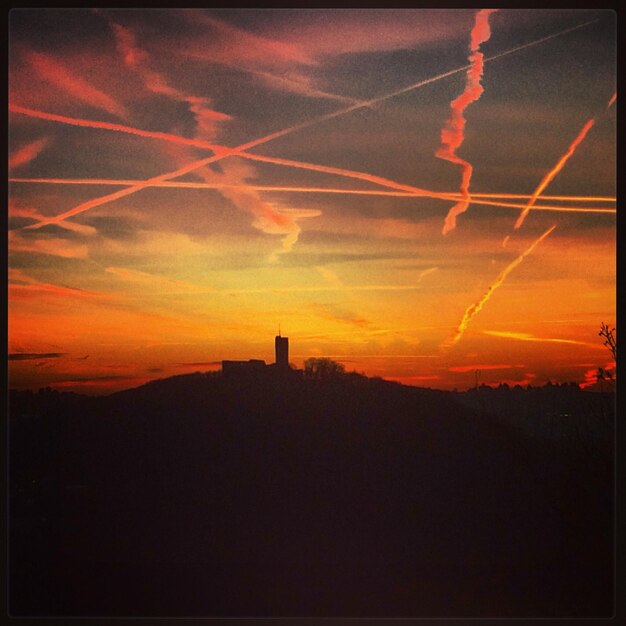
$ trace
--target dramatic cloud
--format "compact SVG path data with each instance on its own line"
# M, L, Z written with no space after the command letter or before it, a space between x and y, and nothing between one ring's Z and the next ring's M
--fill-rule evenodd
M12 388L48 386L88 393L106 393L162 376L218 367L222 359L271 358L277 326L289 335L294 363L313 355L337 358L368 375L448 389L474 383L474 369L484 369L480 382L571 380L594 366L603 347L593 345L599 320L615 318L615 115L597 121L553 195L530 194L544 174L538 155L565 149L578 128L614 89L614 26L610 12L514 12L426 10L102 10L73 13L37 9L20 12L11 23L9 71L9 338L12 357L10 371ZM449 336L459 337L480 309L554 221L561 233L493 303L492 318L452 352L439 349ZM460 168L436 158L442 126L452 111L469 119L447 145L474 166L470 185L459 188ZM532 209L537 235L502 241L519 212ZM438 236L450 206L472 204L454 238ZM54 353L74 356L43 358Z
M152 178L138 184L105 196L82 203L70 210L29 227L38 228L46 224L61 222L70 217L149 187L154 184L176 178L223 159L228 156L237 155L249 149L311 126L381 102L388 99L443 79L472 67L471 64L432 77L391 92L379 97L364 101L325 115L320 116L298 124L247 142L236 147L222 150L213 156L198 160L176 170ZM585 26L585 23L577 26L519 46L498 54L488 59L483 59L483 63L492 60L514 53ZM419 188L393 185L397 189L414 191ZM269 157L262 159L257 155L256 160L270 161ZM382 180L386 180L380 177L371 177ZM291 241L295 240L292 232ZM424 190L418 190L419 194ZM278 159L273 160L278 163Z

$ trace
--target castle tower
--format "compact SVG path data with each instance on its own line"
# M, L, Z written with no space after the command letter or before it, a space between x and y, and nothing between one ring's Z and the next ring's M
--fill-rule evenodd
M275 362L277 367L283 369L281 368L289 369L289 353L288 338L286 337L282 337L279 333L279 335L275 337Z

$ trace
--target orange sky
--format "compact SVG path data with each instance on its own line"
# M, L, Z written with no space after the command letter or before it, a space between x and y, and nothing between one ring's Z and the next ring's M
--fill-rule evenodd
M106 393L169 375L218 369L221 359L261 358L273 363L273 338L279 327L290 339L290 359L298 368L309 356L330 356L352 370L420 386L466 389L474 384L477 369L484 384L544 384L547 380L586 382L590 369L610 366L610 355L598 334L600 322L615 323L615 107L606 108L615 91L615 17L608 11L499 10L488 16L490 32L472 43L476 10L165 10L29 10L10 13L9 101L9 384L17 388L53 387L87 393ZM469 56L479 50L484 57L479 95L463 111L462 133L454 155L472 168L469 202L452 229L443 229L447 213L466 195L458 163L436 157L453 104L468 87ZM531 198L533 205L518 229L513 227ZM536 200L532 193L554 172Z

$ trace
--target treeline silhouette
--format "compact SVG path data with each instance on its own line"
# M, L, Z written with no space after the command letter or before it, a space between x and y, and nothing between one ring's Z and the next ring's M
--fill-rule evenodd
M50 390L10 392L9 465L9 606L12 616L66 616L609 617L613 609L613 403L608 394L585 393L570 385L530 390L480 389L459 393L416 388L340 372L325 378L287 376L276 372L258 377L227 377L209 373L178 376L107 396L90 397ZM589 429L571 425L594 422ZM540 430L551 419L551 431Z

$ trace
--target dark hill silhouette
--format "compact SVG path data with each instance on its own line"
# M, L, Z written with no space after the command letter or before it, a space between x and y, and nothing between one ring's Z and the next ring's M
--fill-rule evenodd
M101 397L44 391L10 393L10 608L12 615L167 616L607 617L612 613L613 512L612 403L600 394L587 394L570 386L528 391L502 390L456 393L414 388L350 373L323 381L270 374L259 379L198 373L151 382L141 387ZM580 423L594 421L594 437L567 420L576 406ZM545 421L547 415L556 424L550 433L532 427Z

